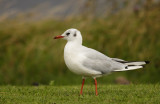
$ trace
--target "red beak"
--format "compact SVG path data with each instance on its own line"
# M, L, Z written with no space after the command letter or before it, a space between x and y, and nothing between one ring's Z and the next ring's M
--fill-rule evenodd
M64 38L64 36L58 35L60 36L55 36L54 39Z

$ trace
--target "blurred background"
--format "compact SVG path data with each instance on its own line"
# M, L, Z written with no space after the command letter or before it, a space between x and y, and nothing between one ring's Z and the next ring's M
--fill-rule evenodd
M83 45L97 50L111 57L119 58L130 61L138 61L149 60L150 64L143 69L124 72L115 72L105 77L98 78L98 83L105 84L128 84L132 83L136 84L143 83L147 84L160 82L160 0L77 0L14 0L0 0L0 85L37 85L41 84L46 85L50 84L59 85L70 85L81 84L81 76L71 73L67 68L64 62L63 51L66 41L62 40L53 40L53 36L60 35L67 29L72 28L76 28L81 31L83 38ZM92 79L88 77L87 84L93 83Z

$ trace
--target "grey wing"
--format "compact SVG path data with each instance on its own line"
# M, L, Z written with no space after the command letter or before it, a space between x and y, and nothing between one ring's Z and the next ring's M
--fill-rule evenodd
M95 50L88 48L87 50L86 48L85 55L85 59L83 61L83 66L89 69L101 72L102 74L106 74L110 72L115 70L119 70L125 67L123 64L116 62L110 58L103 54Z

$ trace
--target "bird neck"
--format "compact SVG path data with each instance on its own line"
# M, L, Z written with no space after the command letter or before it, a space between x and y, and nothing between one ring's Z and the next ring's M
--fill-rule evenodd
M73 47L76 46L74 47L81 46L82 45L82 41L68 41L66 45L67 46Z
M65 46L64 51L64 55L66 53L71 54L72 50L74 53L77 49L78 51L82 46L83 45L73 41L68 41L66 45Z
M80 39L70 40L66 43L68 44L75 45L82 45L82 38L78 38Z

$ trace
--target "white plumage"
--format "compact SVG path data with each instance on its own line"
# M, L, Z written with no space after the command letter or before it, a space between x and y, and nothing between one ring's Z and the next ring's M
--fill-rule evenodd
M76 29L67 29L62 35L54 37L56 38L54 39L62 38L68 41L64 49L64 59L67 66L72 72L83 76L83 79L89 76L94 78L99 77L103 75L107 74L114 71L122 71L138 69L143 67L149 61L131 62L125 61L121 59L115 58L111 58L93 49L89 48L86 47L82 45L82 37L80 31L79 31ZM83 86L82 87L83 89Z

